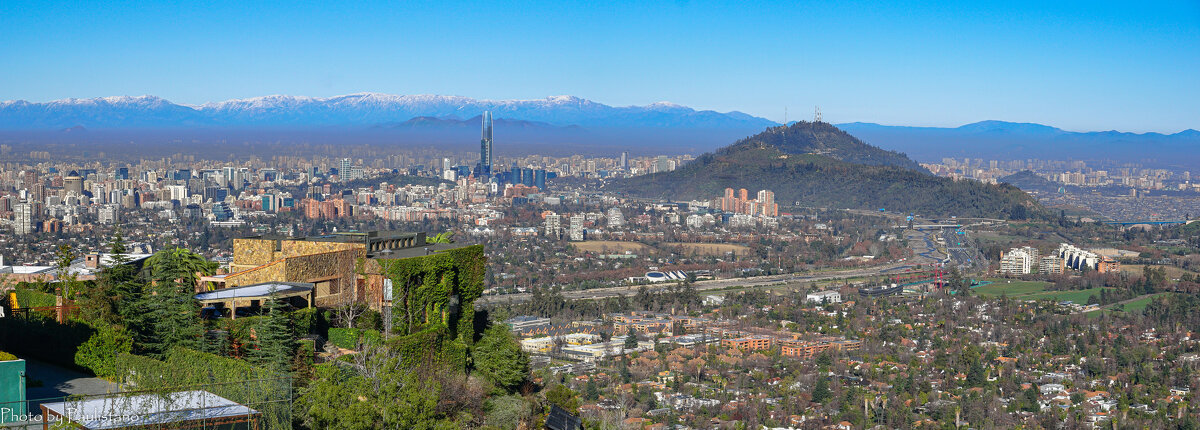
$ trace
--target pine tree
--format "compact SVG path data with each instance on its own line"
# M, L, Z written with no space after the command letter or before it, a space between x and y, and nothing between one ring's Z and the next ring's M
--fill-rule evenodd
M827 378L820 378L815 387L812 394L812 401L818 403L824 403L832 397L832 393L829 388L829 383Z
M285 309L285 305L280 301L276 291L272 289L266 303L267 316L259 322L256 328L256 335L249 354L250 361L265 368L282 373L288 371L289 364L295 352L295 346Z
M628 331L627 336L624 343L624 348L628 350L636 349L638 345L638 341L636 332L631 326Z
M198 273L211 273L212 264L186 249L176 248L157 252L146 261L144 271L150 286L137 305L138 319L132 324L136 342L141 352L160 359L172 348L177 346L199 349L203 328L199 315L199 306L193 297Z

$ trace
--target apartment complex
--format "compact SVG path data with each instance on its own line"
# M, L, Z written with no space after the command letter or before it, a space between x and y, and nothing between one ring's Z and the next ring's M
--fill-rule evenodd
M723 197L714 202L714 206L720 207L722 211L750 215L761 215L771 217L778 216L778 205L774 199L774 193L769 190L762 190L757 193L756 198L751 199L747 190L743 188L736 191L732 188L726 188Z
M1023 275L1033 273L1033 269L1035 264L1039 263L1039 252L1037 248L1030 247L1026 246L1021 248L1012 248L1008 252L1001 255L999 273L1006 275Z

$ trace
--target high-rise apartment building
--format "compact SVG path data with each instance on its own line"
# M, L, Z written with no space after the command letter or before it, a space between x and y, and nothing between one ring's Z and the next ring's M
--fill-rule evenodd
M762 190L758 192L755 200L750 200L748 190L743 188L736 191L731 188L726 188L723 197L719 199L719 205L722 211L751 215L760 215L772 217L778 216L778 205L774 200L774 193L769 190Z
M555 213L550 213L545 215L544 235L548 237L558 238L561 227L561 216Z
M577 214L570 217L569 232L570 241L583 241L585 238L583 223L584 223L584 216L581 214Z
M99 213L99 222L102 224L115 224L119 223L119 206L115 204L107 204L100 208Z
M608 211L607 216L607 225L610 229L619 227L624 226L625 222L623 215L619 207L613 207Z
M25 235L33 233L33 205L26 203L21 203L14 206L14 233L17 235Z
M1030 274L1033 260L1031 255L1024 250L1016 248L1001 256L999 272L1002 274L1013 275L1017 275Z

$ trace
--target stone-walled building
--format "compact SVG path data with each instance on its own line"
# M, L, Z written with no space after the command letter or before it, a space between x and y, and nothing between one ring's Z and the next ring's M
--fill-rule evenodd
M292 237L258 236L233 240L233 258L229 266L231 272L202 278L222 288L250 285L267 282L301 282L314 284L314 306L330 308L361 302L378 311L383 306L384 296L383 290L384 282L378 273L372 275L365 272L369 261L379 259L402 259L425 256L464 246L456 244L428 243L425 233L411 233L370 231L362 233L341 233L309 237Z

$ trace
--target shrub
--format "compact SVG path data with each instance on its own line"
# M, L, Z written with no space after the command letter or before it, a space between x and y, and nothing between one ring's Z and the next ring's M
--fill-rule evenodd
M360 339L363 344L367 344L371 345L382 346L383 342L382 334L376 330L365 329L360 332Z
M340 348L349 349L356 349L358 345L358 341L360 334L360 330L352 328L329 328L329 341Z
M97 327L97 330L87 341L80 345L74 356L75 365L89 369L96 375L103 378L112 378L117 376L118 367L116 362L118 354L132 352L132 338L124 329L117 327L103 327Z
M0 362L5 361L11 361L18 360L18 358L14 355L13 354L2 351L0 351Z
M303 385L312 378L315 361L316 347L316 341L312 339L301 339L296 342L296 349L292 365L292 369L296 378L295 381L298 385Z
M382 330L383 328L383 320L382 315L380 312L373 310L368 310L355 320L354 326L361 329Z
M325 313L316 308L304 308L291 313L294 330L294 336L299 337L310 334L315 334L323 336L327 336L328 324Z

